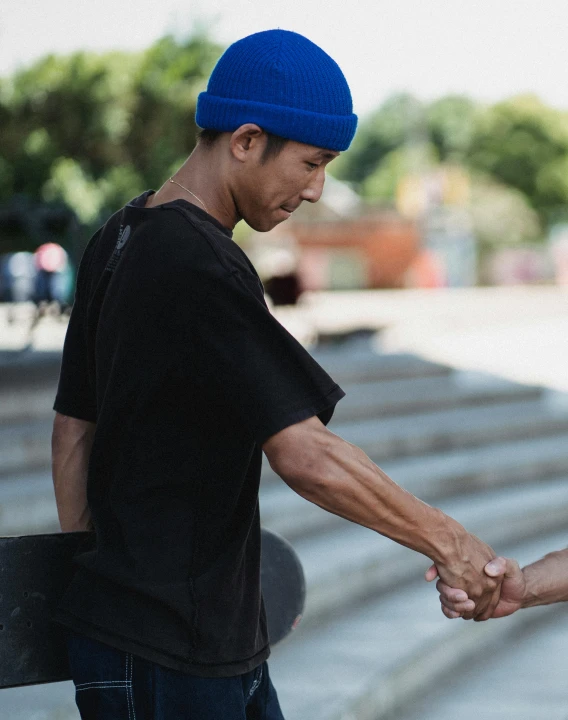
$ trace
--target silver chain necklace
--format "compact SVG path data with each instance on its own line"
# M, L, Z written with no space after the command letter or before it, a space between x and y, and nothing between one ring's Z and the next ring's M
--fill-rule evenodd
M197 200L198 200L205 210L209 213L209 211L206 205L197 195L187 188L175 180L171 177L169 179L170 183L176 184L184 190L191 195Z

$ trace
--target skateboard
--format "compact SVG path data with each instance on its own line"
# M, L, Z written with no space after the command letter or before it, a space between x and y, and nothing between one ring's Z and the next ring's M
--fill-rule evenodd
M74 573L73 557L77 549L90 533L74 532L0 538L0 688L60 681L70 679L64 628L49 619ZM303 612L306 591L303 570L298 557L289 543L276 533L262 528L261 584L267 616L269 634L271 645L278 643L298 626Z

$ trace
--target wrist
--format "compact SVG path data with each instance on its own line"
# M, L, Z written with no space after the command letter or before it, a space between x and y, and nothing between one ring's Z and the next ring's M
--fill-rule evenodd
M533 569L532 566L527 566L521 569L525 585L523 593L519 603L520 608L524 608L533 607L541 604L540 592L538 586L537 578Z
M447 565L451 564L457 559L461 559L461 551L468 534L464 527L452 518L448 516L440 510L436 510L439 516L436 528L431 534L429 540L431 547L428 555L436 564Z

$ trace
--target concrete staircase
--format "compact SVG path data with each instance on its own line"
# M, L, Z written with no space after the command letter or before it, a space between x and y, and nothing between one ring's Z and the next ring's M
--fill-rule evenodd
M525 563L568 543L568 407L566 396L536 387L523 386L483 374L458 371L408 355L379 355L363 344L315 352L317 359L347 391L329 428L364 449L396 482L425 500L437 504L496 549ZM292 541L303 562L308 586L307 610L299 630L272 651L271 670L287 720L372 720L399 717L425 689L443 682L455 667L492 650L532 625L545 628L565 615L564 605L539 608L496 622L478 624L446 621L441 614L435 590L421 579L429 559L313 506L292 492L265 464L261 490L262 522ZM57 523L49 470L49 439L52 417L51 407L57 376L57 355L40 362L31 356L23 372L7 361L0 368L0 534L57 531ZM65 684L0 692L0 717L9 719L36 717L40 700L51 714L37 715L48 720L75 718L71 689Z

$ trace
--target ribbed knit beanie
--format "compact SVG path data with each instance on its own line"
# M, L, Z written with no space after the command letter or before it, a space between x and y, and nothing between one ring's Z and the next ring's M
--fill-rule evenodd
M246 123L255 123L268 132L292 140L331 150L342 151L349 147L357 126L357 117L352 111L352 98L347 82L337 63L318 46L298 33L278 29L255 33L232 44L219 59L208 82L207 91L200 94L197 101L196 122L199 127L224 132L231 132Z

